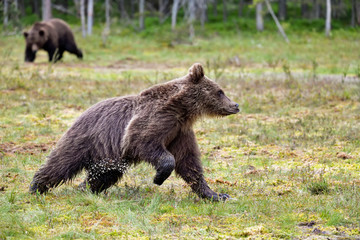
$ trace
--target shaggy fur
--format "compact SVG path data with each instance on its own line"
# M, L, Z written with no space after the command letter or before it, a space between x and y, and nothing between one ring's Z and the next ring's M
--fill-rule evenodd
M60 19L52 19L48 21L36 22L29 31L23 33L26 41L25 58L25 62L33 62L36 56L36 52L41 49L43 49L48 52L49 57L49 61L56 61L60 60L63 56L64 50L76 55L79 59L83 57L81 50L76 45L73 34L70 28L67 23Z
M212 116L224 116L237 113L239 109L237 104L226 97L218 85L204 75L203 69L200 64L194 64L189 70L189 74L181 78L157 85L143 91L139 95L113 98L102 101L91 107L82 114L60 140L48 158L47 162L36 173L30 187L30 191L44 193L50 188L55 187L71 179L84 168L89 175L82 185L89 185L92 192L101 192L117 182L129 166L144 161L150 163L156 170L154 183L160 185L169 177L173 170L187 182L195 193L201 197L216 200L229 198L228 194L218 194L210 189L204 178L200 158L200 154L192 126L197 119L205 115Z

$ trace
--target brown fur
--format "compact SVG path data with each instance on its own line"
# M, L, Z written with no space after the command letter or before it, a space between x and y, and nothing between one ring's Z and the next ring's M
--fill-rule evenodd
M157 85L143 91L139 95L113 98L102 101L91 107L82 114L60 140L46 162L36 173L29 191L42 193L71 179L80 171L85 168L88 172L88 176L83 185L88 184L93 192L100 192L114 184L120 179L128 166L144 161L150 163L157 170L154 183L160 185L168 178L173 170L187 182L193 190L201 197L216 200L229 198L228 194L218 194L211 190L204 179L200 157L200 153L192 126L197 119L205 115L214 116L223 116L238 113L238 105L225 96L223 92L217 84L205 76L201 64L194 64L189 70L189 74L181 78Z
M84 57L81 51L76 45L73 33L67 23L60 19L52 19L48 21L36 22L29 31L23 33L26 41L25 58L25 62L33 62L36 56L36 52L41 49L47 51L49 56L49 61L57 61L61 59L65 50L74 54L79 58Z

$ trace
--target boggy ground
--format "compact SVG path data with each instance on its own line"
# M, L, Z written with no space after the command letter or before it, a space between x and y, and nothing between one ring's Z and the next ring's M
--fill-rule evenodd
M228 96L239 103L242 110L239 114L224 118L204 119L196 124L195 129L201 152L207 180L215 191L227 193L234 199L225 202L213 203L199 199L182 180L173 175L160 187L153 185L152 180L155 172L150 166L143 164L131 169L125 177L105 194L95 195L87 191L83 192L77 190L76 185L80 183L83 175L43 196L29 195L28 187L34 173L44 161L56 142L80 113L93 104L105 98L136 93L152 85L184 75L192 59L188 58L182 64L160 63L137 59L109 60L106 64L97 65L93 55L89 56L90 60L78 61L67 55L64 62L54 65L46 63L46 55L42 54L34 65L21 63L22 52L16 49L10 57L4 50L1 61L0 82L0 239L30 238L35 239L67 238L98 239L236 239L240 238L259 239L360 239L360 144L359 140L360 124L360 83L354 67L350 76L337 71L330 76L320 74L311 68L299 70L285 61L269 67L231 64L226 60L202 60L207 74L218 82L224 89Z

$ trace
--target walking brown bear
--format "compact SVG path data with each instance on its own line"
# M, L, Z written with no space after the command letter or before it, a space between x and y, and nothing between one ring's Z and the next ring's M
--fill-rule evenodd
M77 46L75 42L74 36L70 28L67 23L60 19L52 19L47 21L37 22L34 24L30 30L23 33L26 41L25 58L25 62L33 62L36 56L36 52L41 49L43 49L48 52L49 57L49 61L56 61L60 60L63 56L64 51L67 51L73 54L82 59L83 55L81 51Z
M46 163L36 172L30 187L32 193L38 192L43 193L71 179L84 168L87 172L87 178L82 184L83 186L87 184L93 192L98 193L110 187L120 179L128 166L144 161L150 163L156 170L154 183L160 185L169 177L173 170L187 182L195 193L201 197L219 201L230 197L226 194L218 194L211 190L204 178L200 158L200 154L192 127L195 121L204 115L213 116L225 116L239 112L238 104L229 99L215 82L204 76L203 67L199 64L194 64L186 76L162 84L156 85L143 91L139 95L111 98L100 102L91 107L82 114L59 141L56 147L51 153Z

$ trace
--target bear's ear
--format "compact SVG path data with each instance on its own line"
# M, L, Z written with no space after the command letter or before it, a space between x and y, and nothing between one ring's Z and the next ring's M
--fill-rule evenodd
M23 35L26 39L28 36L28 32L24 31L23 34Z
M189 70L189 74L190 80L194 83L199 83L200 81L204 76L204 71L202 65L200 63L196 63L192 65Z
M39 31L39 35L43 37L45 34L44 30L42 29L40 30Z

